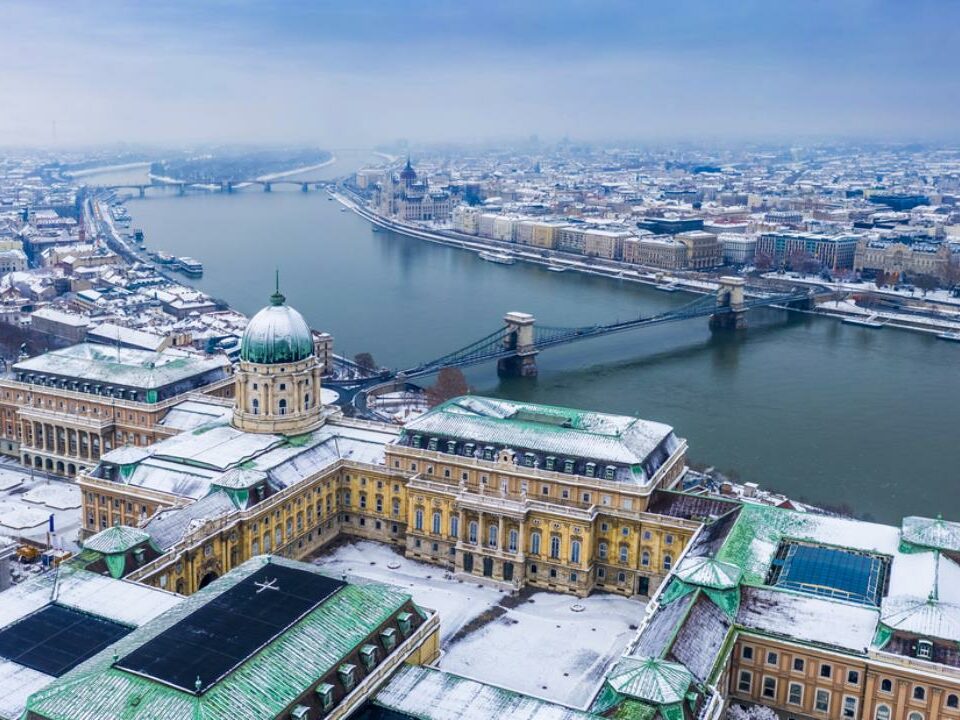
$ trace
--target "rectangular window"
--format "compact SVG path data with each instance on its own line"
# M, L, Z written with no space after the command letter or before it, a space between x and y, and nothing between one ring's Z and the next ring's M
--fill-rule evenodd
M855 685L859 685L859 671L855 670L849 670L847 676L847 680L848 684Z
M741 655L742 659L748 660L752 660L754 656L754 648L748 645L744 645L741 649Z
M828 713L830 708L830 692L823 689L817 689L815 697L815 710L824 713Z
M752 673L749 671L741 670L739 675L738 684L738 692L749 694L752 688Z
M776 692L777 682L775 677L765 676L763 679L762 695L767 698L776 699Z
M789 704L796 705L802 705L803 697L803 686L799 683L790 683L787 701Z
M832 677L832 666L828 664L820 664L820 678L828 679Z
M778 657L778 653L772 651L768 651L766 661L768 665L777 666L779 658Z
M793 671L803 673L805 669L805 660L802 658L794 658L793 663Z
M858 701L856 697L850 696L845 696L843 702L843 718L850 720L856 719Z

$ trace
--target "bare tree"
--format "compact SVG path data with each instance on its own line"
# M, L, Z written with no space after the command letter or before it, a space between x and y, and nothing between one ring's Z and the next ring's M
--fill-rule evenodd
M354 362L362 369L366 371L372 372L377 370L377 365L371 353L367 352L362 352L355 355Z
M438 374L436 383L425 391L428 405L432 407L452 398L469 393L470 389L461 370L457 368L442 368Z

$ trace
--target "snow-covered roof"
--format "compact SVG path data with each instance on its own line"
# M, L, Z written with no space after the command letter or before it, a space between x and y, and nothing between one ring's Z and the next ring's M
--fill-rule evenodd
M678 703L683 700L692 682L692 675L683 665L655 658L623 657L607 675L607 681L612 688L621 694L659 705Z
M85 550L90 550L106 554L113 554L122 553L149 539L149 534L143 530L127 526L118 525L103 530L84 541L82 545Z
M509 718L513 720L595 720L595 715L426 667L405 664L374 697L375 705L400 713L408 714L421 720L489 720L493 718Z
M739 567L730 563L725 563L709 557L686 557L681 563L676 572L676 576L685 582L695 585L717 589L728 589L736 587L739 583L742 573Z
M90 343L82 343L59 349L16 363L13 368L16 372L46 374L142 389L158 389L218 369L225 373L230 361L224 356L205 358L174 349L152 352L142 350Z
M763 588L743 587L740 609L736 619L737 624L748 630L761 631L766 634L838 648L860 654L865 654L872 643L879 617L879 608L834 601L828 598Z
M313 432L297 437L248 432L235 428L224 418L163 440L146 448L120 448L104 455L101 463L121 465L121 471L113 475L114 481L196 500L206 496L214 486L233 488L238 481L246 482L249 478L239 478L235 470L241 469L266 475L274 489L280 490L298 483L340 460L350 460L375 465L384 465L385 446L396 438L396 431L388 426L378 428L344 422L328 422ZM106 475L102 466L93 472L97 477Z
M939 517L935 519L913 516L903 518L901 531L903 540L913 545L956 552L960 552L960 523L946 521Z
M960 604L942 601L932 597L926 598L919 598L907 596L900 596L886 600L882 608L881 622L889 628L926 637L953 640L960 638Z
M586 411L539 404L515 402L477 396L463 396L446 402L407 424L404 430L404 436L420 434L462 439L478 443L523 448L629 466L639 465L665 441L673 435L673 428L667 425L634 417Z

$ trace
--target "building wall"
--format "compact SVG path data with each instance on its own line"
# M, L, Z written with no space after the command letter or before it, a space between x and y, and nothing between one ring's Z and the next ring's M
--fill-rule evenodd
M174 404L183 400L185 396L178 396L159 403L145 403L33 384L2 378L0 382L0 451L19 458L24 465L66 476L72 476L95 465L102 454L121 445L146 446L175 433L158 424ZM203 394L222 397L233 393L234 379L227 377L200 389Z
M388 543L402 549L406 555L476 579L520 587L527 585L584 596L598 588L627 595L646 594L657 587L699 525L695 523L645 512L648 496L617 482L553 473L529 473L523 468L394 445L388 446L386 468L343 461L254 506L200 529L134 578L188 595L198 589L210 573L218 576L252 556L268 552L303 560L341 535ZM78 481L83 491L85 534L99 530L106 517L108 523L139 524L146 507L146 516L183 500L83 475ZM685 445L662 469L654 485L668 487L675 483L684 467Z
M816 718L824 720L955 720L960 717L960 691L957 678L942 675L942 667L925 662L926 668L912 668L903 664L897 656L889 656L889 663L880 658L855 656L754 635L740 635L731 651L728 693L732 701L741 700L766 705L776 710L784 718Z

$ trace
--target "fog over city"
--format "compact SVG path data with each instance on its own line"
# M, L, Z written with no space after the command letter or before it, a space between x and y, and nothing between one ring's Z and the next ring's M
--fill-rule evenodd
M212 141L321 144L328 147L378 143L403 137L418 142L497 140L530 136L600 140L745 139L837 136L903 140L954 140L960 116L960 60L954 43L960 5L949 2L861 0L845 2L592 2L565 0L549 3L485 2L171 2L167 3L95 2L57 3L31 0L0 5L2 47L0 145L69 145L124 142L166 144Z

